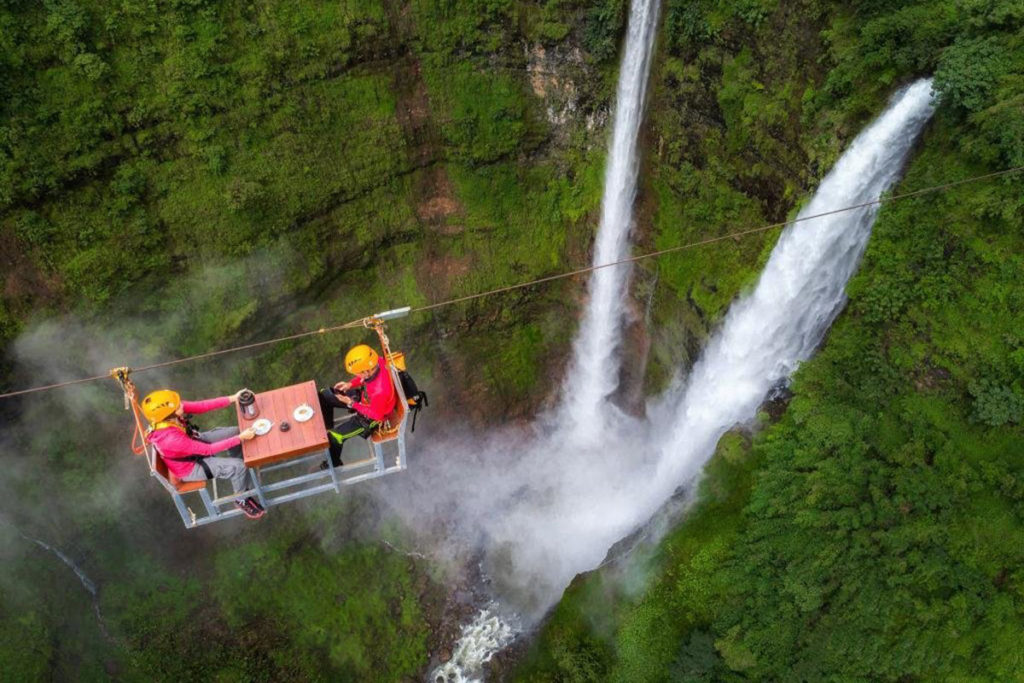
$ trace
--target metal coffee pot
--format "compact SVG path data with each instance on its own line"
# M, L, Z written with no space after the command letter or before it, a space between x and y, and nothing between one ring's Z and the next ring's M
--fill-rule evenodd
M244 419L249 420L256 418L259 414L259 410L254 393L250 391L246 390L239 395L238 402L241 414Z

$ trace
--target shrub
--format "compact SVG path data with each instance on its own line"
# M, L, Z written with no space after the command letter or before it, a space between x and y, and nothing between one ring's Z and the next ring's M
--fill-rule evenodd
M1001 78L1009 72L1010 62L1006 49L999 36L988 36L983 38L961 39L944 51L935 74L935 89L949 104L969 112L979 111L993 104L992 97Z
M972 420L991 426L996 427L1011 423L1019 424L1024 414L1024 397L1010 386L988 379L980 379L969 383L968 389L973 398L972 415Z
M612 58L617 54L618 41L625 24L626 19L625 6L623 0L606 0L603 4L590 10L586 16L583 33L583 45L596 61L605 61Z

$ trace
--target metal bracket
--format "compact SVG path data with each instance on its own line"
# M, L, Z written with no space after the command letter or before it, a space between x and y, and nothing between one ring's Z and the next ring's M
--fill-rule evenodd
M371 318L380 321L382 321L394 319L407 316L411 310L410 306L390 310L372 315Z

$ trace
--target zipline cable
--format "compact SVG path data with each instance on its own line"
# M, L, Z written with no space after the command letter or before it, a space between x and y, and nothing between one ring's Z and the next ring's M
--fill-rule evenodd
M1012 174L1024 170L1024 165L950 182L896 195L889 196L812 215L756 227L629 257L612 262L590 266L532 280L409 309L411 313L428 311L485 297L572 277L602 269L639 261L731 239L735 239L801 222L809 221L850 211L947 190L957 186ZM132 374L185 363L336 331L363 326L364 317L346 323L267 340L190 356L131 369ZM0 394L1 399L97 381L110 379L111 373L99 375Z
M529 282L516 284L420 307L413 307L410 312L420 312L530 286L570 277L589 272L681 251L730 239L734 239L800 222L808 221L858 209L945 190L960 185L1005 175L1024 170L1024 165L1013 168L951 182L906 193L894 195L809 216L761 226L643 254L627 257L617 261L587 267L537 279Z
M347 323L277 338L195 355L130 369L132 373L136 373L175 365L216 356L269 345L291 340L362 326L363 317ZM0 399L95 381L109 379L112 373L106 374L6 393L0 395Z

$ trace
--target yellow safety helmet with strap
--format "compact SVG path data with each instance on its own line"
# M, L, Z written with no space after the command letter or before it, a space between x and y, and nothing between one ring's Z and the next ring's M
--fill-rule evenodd
M173 390L163 389L152 392L145 397L141 404L142 411L147 420L152 424L162 421L175 413L181 403L180 395Z
M378 354L369 345L361 344L350 349L345 356L345 368L350 374L355 374L375 369L378 364Z

